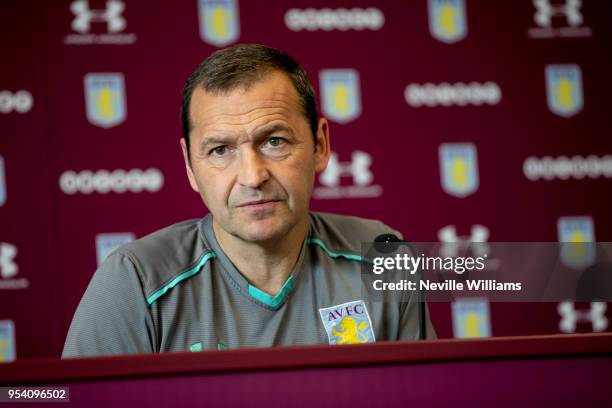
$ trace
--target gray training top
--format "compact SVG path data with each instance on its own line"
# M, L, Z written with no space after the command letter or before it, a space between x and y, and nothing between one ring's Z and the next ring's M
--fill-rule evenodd
M95 273L76 311L65 342L63 357L136 353L314 344L346 344L418 338L417 303L410 292L399 302L372 301L364 287L361 277L361 242L373 242L379 234L391 233L402 236L381 222L354 217L310 212L309 235L304 242L295 268L277 295L272 296L249 284L220 248L212 228L212 217L210 213L202 219L185 221L165 228L119 248L108 257ZM427 338L435 338L435 333L427 314Z

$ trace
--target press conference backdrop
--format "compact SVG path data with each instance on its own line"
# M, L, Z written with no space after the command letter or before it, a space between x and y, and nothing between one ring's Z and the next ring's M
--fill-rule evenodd
M612 241L612 147L610 115L612 3L604 0L530 0L499 2L467 0L363 1L247 1L221 0L155 1L133 0L65 0L61 1L3 0L0 10L2 71L0 83L0 360L59 355L75 308L98 263L115 247L172 223L206 214L199 197L189 189L179 147L179 109L181 86L198 63L215 50L237 43L260 43L284 49L304 65L315 88L322 115L330 119L332 154L328 169L316 179L312 209L380 219L414 241ZM465 304L433 303L430 310L440 337L469 337L609 330L607 303L491 303L476 299Z

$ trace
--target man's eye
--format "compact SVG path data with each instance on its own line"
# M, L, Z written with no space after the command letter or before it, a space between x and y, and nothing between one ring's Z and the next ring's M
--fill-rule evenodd
M278 137L273 137L268 140L268 144L272 147L277 147L282 146L285 142L286 141L282 138Z
M215 156L223 156L227 151L227 146L219 146L217 147L212 149L210 153Z

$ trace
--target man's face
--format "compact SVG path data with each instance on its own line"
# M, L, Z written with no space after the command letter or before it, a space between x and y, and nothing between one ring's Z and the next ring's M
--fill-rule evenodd
M247 89L240 88L227 93L209 93L198 87L193 91L190 109L192 128L190 136L190 148L191 164L188 160L185 142L181 141L188 176L192 188L199 193L212 215L216 233L229 234L249 242L273 241L284 236L301 223L306 223L315 174L325 169L329 156L329 139L327 121L320 119L316 145L307 121L300 107L298 94L288 76L280 71L273 71Z

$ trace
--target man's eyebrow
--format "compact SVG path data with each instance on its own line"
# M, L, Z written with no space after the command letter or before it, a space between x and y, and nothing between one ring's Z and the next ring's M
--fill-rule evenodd
M221 134L212 134L214 135L204 137L200 145L200 151L205 152L210 146L217 145L223 145L228 144L234 141L236 137L233 135L225 134L219 133Z
M294 135L292 129L286 125L282 123L276 123L274 124L268 125L256 130L256 131L252 137L256 140L274 133L279 132L284 132L290 135Z
M201 146L204 146L216 144L225 144L229 142L233 139L233 137L227 136L222 136L216 135L218 136L213 136L207 137L202 141Z

